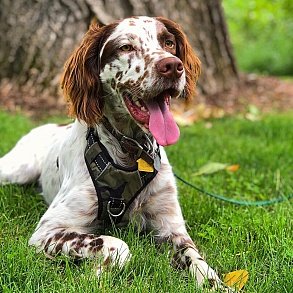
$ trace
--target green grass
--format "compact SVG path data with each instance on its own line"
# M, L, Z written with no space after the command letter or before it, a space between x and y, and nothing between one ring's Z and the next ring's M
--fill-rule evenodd
M129 244L133 257L122 272L114 269L104 273L100 279L94 276L95 261L86 261L76 264L63 256L49 261L42 253L36 254L33 248L28 247L27 242L41 216L46 208L41 198L33 187L4 186L0 190L0 287L1 292L151 292L199 292L194 281L187 273L175 270L170 266L167 246L157 249L151 236L140 237L131 227L123 231L114 231L113 234L120 237ZM262 200L292 193L293 139L293 120L290 114L274 114L264 117L261 121L251 122L238 117L212 121L213 128L207 129L203 121L192 127L182 129L181 139L179 143L167 149L171 163L178 174L193 183L210 191L245 200ZM292 200L268 207L239 207L212 199L178 182L182 209L188 225L189 232L210 264L218 270L221 274L239 269L247 269L250 275L245 292L284 293L293 291L292 277L293 245ZM11 116L0 112L0 155L4 154L20 136L34 125L22 116ZM196 177L192 175L197 169L208 161L239 164L240 168L237 172L231 173L224 171L207 176Z
M224 0L223 4L229 29L231 39L234 49L237 62L241 70L249 72L257 72L276 75L286 75L288 76L293 74L293 60L292 56L293 48L293 2L290 0L275 0L271 1L261 0L249 0L245 1L239 0Z

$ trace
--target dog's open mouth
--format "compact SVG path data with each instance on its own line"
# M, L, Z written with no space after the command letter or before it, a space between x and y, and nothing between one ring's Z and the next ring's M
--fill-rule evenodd
M127 108L130 113L134 119L145 127L148 128L158 143L163 146L170 145L176 143L179 138L180 134L179 129L169 109L170 104L170 100L173 94L172 90L166 90L161 93L157 96L150 100L144 101L139 98L133 97L129 94L124 94L124 100Z

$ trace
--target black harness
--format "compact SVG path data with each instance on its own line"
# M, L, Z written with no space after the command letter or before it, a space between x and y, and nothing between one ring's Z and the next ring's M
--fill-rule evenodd
M127 224L129 220L129 208L133 202L140 193L154 178L157 174L160 167L160 157L159 146L154 150L147 141L150 142L145 136L145 141L140 145L137 141L127 137L116 131L106 119L103 123L106 129L110 131L119 142L123 151L128 153L138 161L137 166L130 168L121 166L114 163L107 150L100 140L97 133L94 128L88 128L87 137L87 146L85 152L85 161L96 191L98 199L98 230L104 231L106 227L114 224L119 227Z

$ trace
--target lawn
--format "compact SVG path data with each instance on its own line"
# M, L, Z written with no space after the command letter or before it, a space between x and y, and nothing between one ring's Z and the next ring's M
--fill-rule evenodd
M42 253L38 254L26 244L46 206L33 186L19 187L10 185L0 188L0 292L154 292L201 292L187 273L175 270L170 266L167 245L157 250L151 235L140 237L131 226L123 231L113 231L113 235L119 236L129 244L133 257L128 265L121 271L114 269L104 273L99 280L94 274L95 261L84 261L77 264L62 256L49 261ZM292 113L286 114L271 114L253 122L240 117L227 118L198 123L191 127L181 129L182 135L179 143L166 149L176 173L197 186L209 191L238 199L250 201L261 200L292 194L293 180L292 176L293 156L293 124ZM293 292L292 274L293 250L292 200L265 207L236 206L210 198L178 182L181 206L188 225L189 232L208 261L221 274L240 269L246 269L250 274L244 292L280 293ZM13 116L0 112L0 156L10 149L21 135L33 127L34 123L21 116ZM218 162L230 164L237 164L241 167L235 172L220 171L211 175L195 176L196 170L208 162Z

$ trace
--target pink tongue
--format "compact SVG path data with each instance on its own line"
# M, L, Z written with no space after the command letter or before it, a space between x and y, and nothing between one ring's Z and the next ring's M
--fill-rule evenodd
M180 136L180 132L178 127L172 115L169 110L165 99L158 101L153 101L147 102L147 106L150 114L149 125L149 129L152 134L160 146L165 146L170 145L176 143Z

